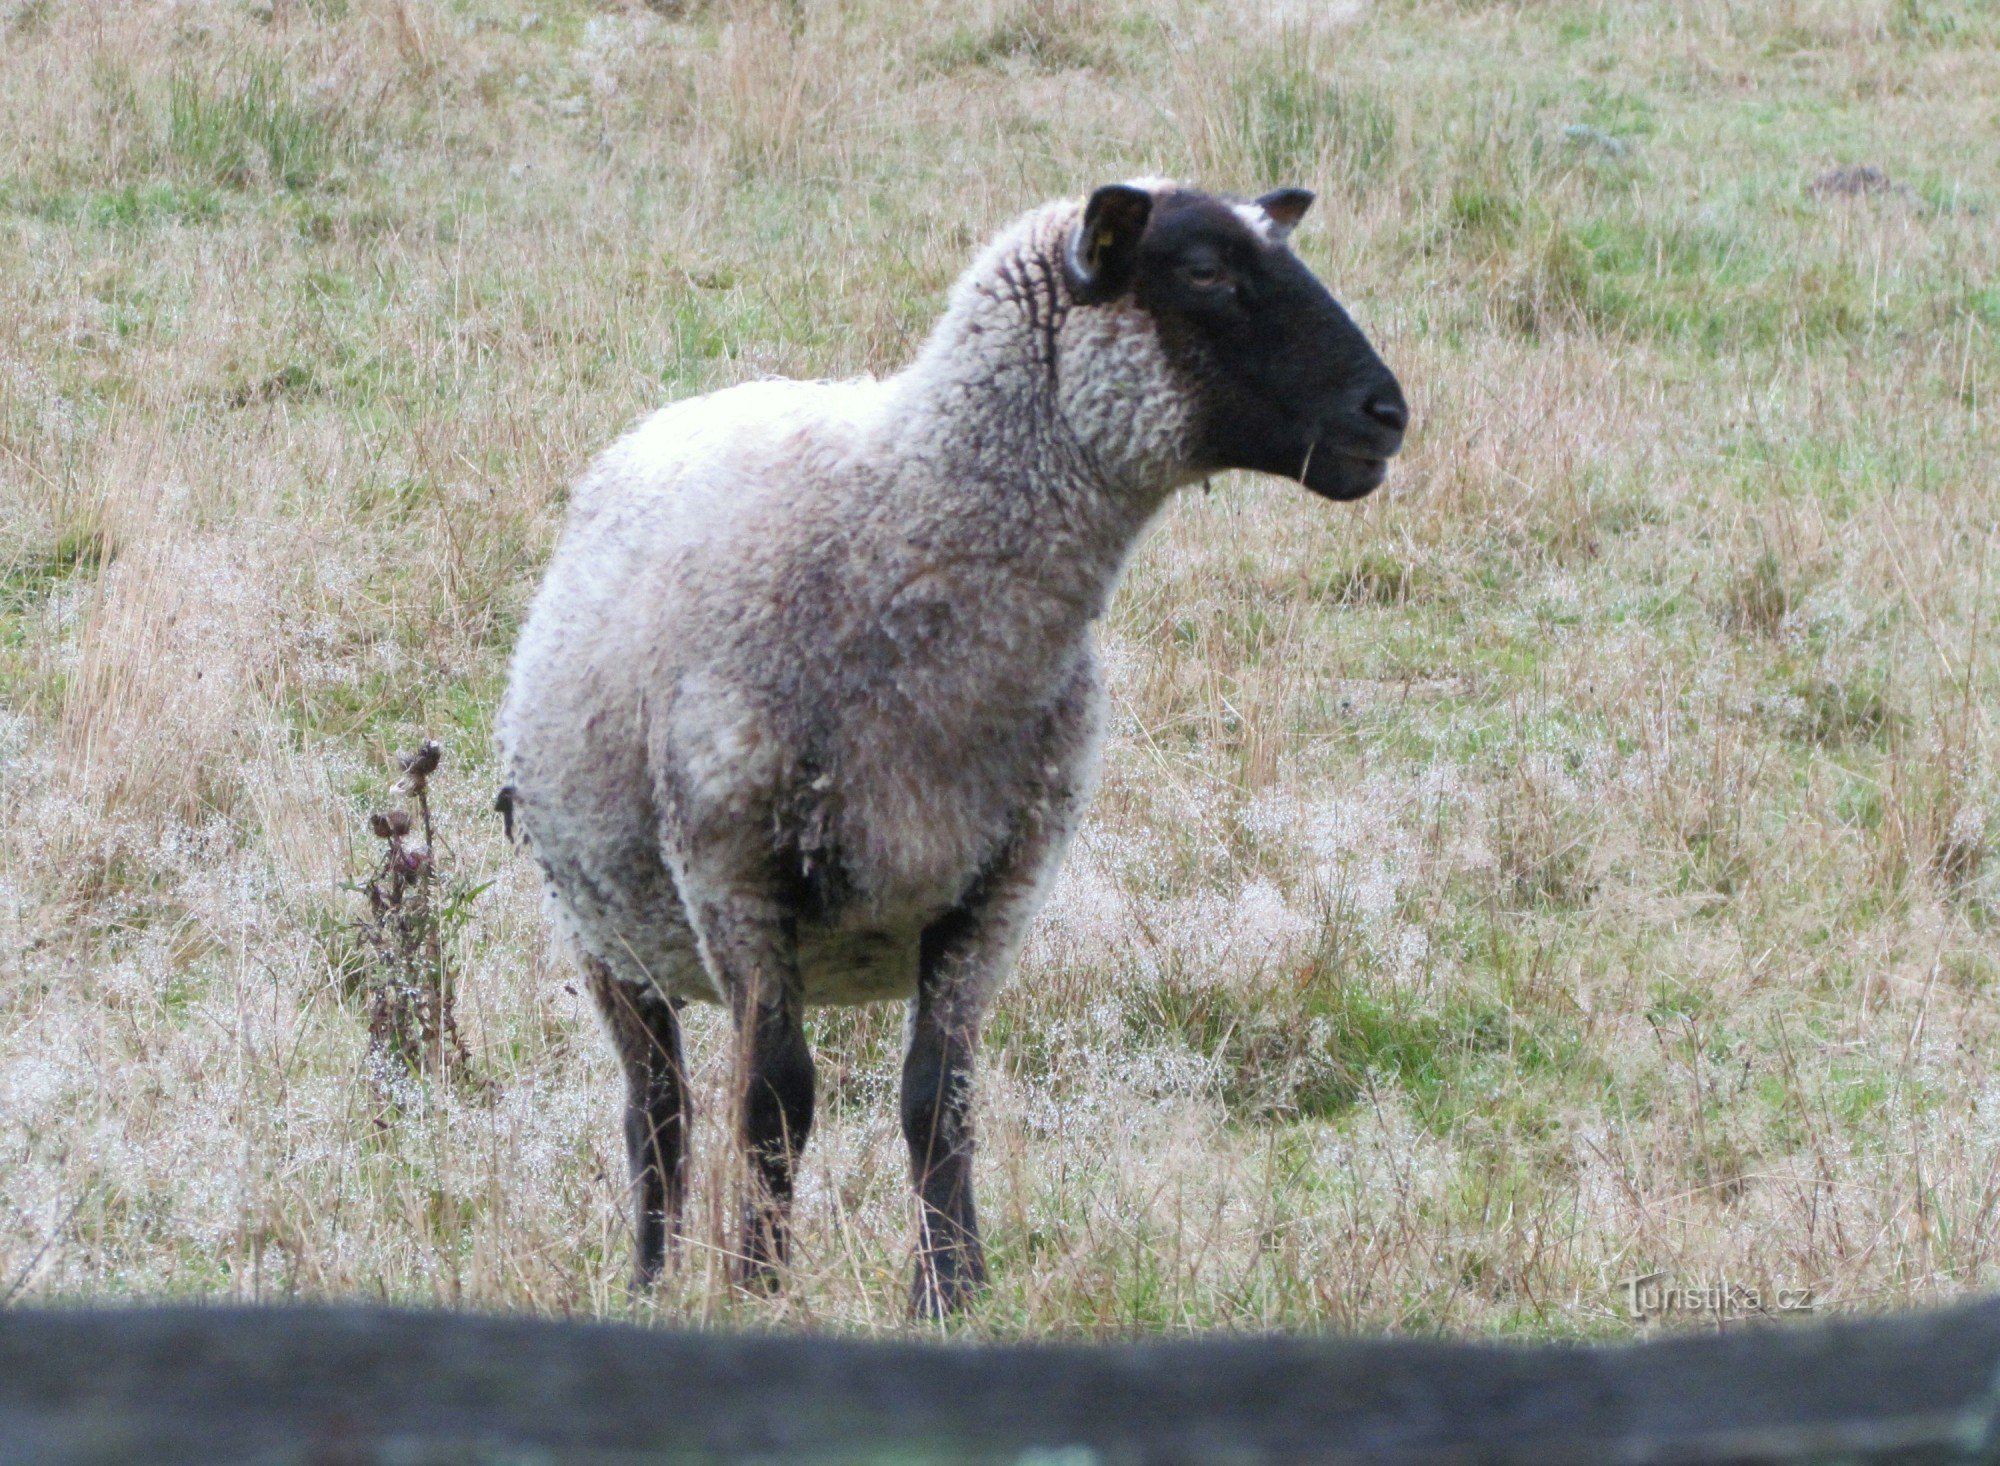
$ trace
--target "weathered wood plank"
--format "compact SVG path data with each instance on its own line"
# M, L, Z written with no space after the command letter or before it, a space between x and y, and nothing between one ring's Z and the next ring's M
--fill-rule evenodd
M366 1308L165 1308L0 1313L0 1463L215 1462L715 1461L1414 1462L1652 1463L1823 1460L1914 1463L2000 1459L1994 1424L2000 1363L2000 1301L1943 1311L1598 1348L1490 1346L1402 1340L1231 1339L1108 1346L971 1347L775 1336L692 1334L530 1319Z

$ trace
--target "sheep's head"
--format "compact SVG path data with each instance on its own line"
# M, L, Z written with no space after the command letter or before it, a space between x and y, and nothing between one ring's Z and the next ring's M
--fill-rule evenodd
M1330 500L1356 500L1378 487L1403 440L1408 414L1399 383L1327 288L1290 249L1287 239L1315 197L1303 189L1282 189L1246 203L1178 188L1117 183L1092 194L1072 238L1065 267L1071 294L1079 306L1133 304L1150 317L1165 358L1192 400L1189 468L1196 473L1242 468L1290 477Z

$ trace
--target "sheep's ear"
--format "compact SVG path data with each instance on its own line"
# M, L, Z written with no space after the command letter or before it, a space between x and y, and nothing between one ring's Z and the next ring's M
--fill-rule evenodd
M1266 194L1256 200L1257 205L1272 223L1271 236L1277 242L1285 241L1315 201L1315 193L1299 188L1284 188Z
M1091 195L1069 249L1066 264L1071 288L1079 303L1092 304L1114 299L1130 287L1137 259L1139 242L1150 216L1154 198L1148 190L1125 184L1102 186Z

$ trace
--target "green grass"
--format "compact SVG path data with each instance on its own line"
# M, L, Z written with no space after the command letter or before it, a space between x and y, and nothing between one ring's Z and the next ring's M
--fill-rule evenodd
M95 574L108 559L105 540L101 532L71 530L40 550L32 551L0 570L0 613L18 611L43 598L76 576Z
M1309 57L1287 56L1238 75L1235 98L1246 161L1260 179L1335 179L1351 189L1365 188L1393 168L1398 143L1394 115L1386 100L1369 87L1328 78L1311 65Z
M195 176L222 188L243 189L259 184L296 192L326 184L345 151L330 115L303 103L279 65L252 65L240 75L206 75L193 71L176 72L168 80L164 149L175 162Z

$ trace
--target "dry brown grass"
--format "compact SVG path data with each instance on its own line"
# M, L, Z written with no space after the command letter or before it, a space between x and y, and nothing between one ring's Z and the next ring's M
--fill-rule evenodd
M1140 558L1106 628L1117 710L1104 795L987 1037L981 1170L997 1283L969 1327L994 1334L1319 1326L1567 1334L1619 1331L1622 1276L1811 1287L1823 1306L1894 1306L1991 1284L2000 1231L1994 617L1997 33L1985 12L1923 1L1292 7L873 0L647 6L565 0L210 0L81 8L14 0L0 9L0 1287L24 1298L347 1295L745 1324L897 1329L911 1224L892 1100L897 1013L820 1016L824 1114L807 1162L798 1277L782 1303L739 1301L722 1281L721 1033L699 1019L698 1239L656 1302L627 1300L613 1062L544 934L532 877L490 817L489 720L515 624L560 520L563 483L622 423L663 400L767 371L817 376L896 366L980 236L1033 201L1142 171L1323 191L1303 241L1411 389L1418 431L1383 496L1336 512L1281 484L1229 480L1188 496ZM439 1093L378 1128L350 925L392 751L430 733L450 748L437 806L453 870L488 889L454 939L461 1022L489 1093ZM1828 167L1878 165L1895 186L1849 197L1809 188Z

